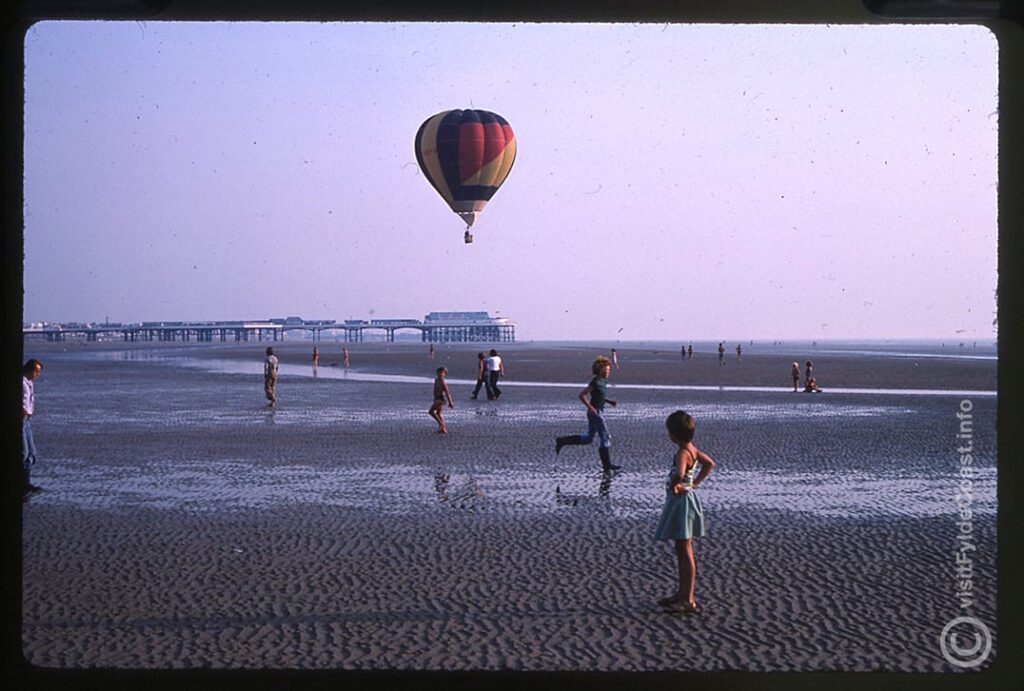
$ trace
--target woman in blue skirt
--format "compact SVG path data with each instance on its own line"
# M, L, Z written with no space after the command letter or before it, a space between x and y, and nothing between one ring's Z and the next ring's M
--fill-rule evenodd
M684 613L696 613L698 609L694 596L696 569L691 539L705 534L703 509L696 490L715 466L714 460L695 446L692 442L695 430L694 418L680 409L669 415L665 422L669 437L678 447L673 457L672 467L666 489L666 497L654 538L658 540L673 540L678 564L678 588L676 593L657 601L667 612ZM694 468L699 463L700 469L694 478Z

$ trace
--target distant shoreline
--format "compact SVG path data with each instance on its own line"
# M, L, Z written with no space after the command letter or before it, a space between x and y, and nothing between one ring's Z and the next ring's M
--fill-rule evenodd
M43 359L59 354L74 358L121 352L126 361L146 361L146 353L160 353L160 361L175 357L261 363L266 347L273 347L283 366L312 366L312 347L318 347L320 370L342 366L342 348L350 350L350 371L362 374L432 377L435 368L442 365L448 368L450 380L476 380L476 354L494 348L505 357L508 382L586 383L590 377L590 364L597 355L609 355L612 347L617 349L620 368L612 372L611 386L705 387L726 389L792 391L791 366L796 361L801 368L801 387L807 360L813 361L816 380L825 391L907 390L965 392L990 392L998 390L998 362L994 349L938 348L919 343L902 353L889 342L876 349L813 348L797 343L760 347L746 345L740 358L728 347L720 365L716 346L695 342L693 359L682 359L678 344L581 342L435 343L433 360L429 357L429 343L271 341L239 342L63 342L26 342L25 356Z

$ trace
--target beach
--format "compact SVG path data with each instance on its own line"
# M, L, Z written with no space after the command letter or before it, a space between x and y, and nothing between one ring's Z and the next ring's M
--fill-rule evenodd
M23 654L39 668L556 671L833 671L962 672L942 655L939 634L961 611L954 551L964 530L955 499L961 476L957 417L967 400L972 423L971 614L988 625L996 646L996 359L910 348L893 355L745 345L742 360L729 350L722 366L708 349L683 362L677 347L622 344L608 394L621 404L607 411L617 475L602 476L595 445L554 451L554 436L585 431L585 412L577 397L603 344L438 344L434 359L420 343L350 343L352 367L343 368L340 343L319 342L319 368L312 369L310 342L198 344L58 344L30 342L25 355L44 361L33 427L40 457L32 479L44 488L23 506ZM673 450L663 418L680 407L697 418L696 444L719 462L700 491L709 533L696 541L698 616L667 615L654 602L674 589L675 562L669 545L652 542ZM478 351L493 347L504 355L507 373L499 401L470 400ZM440 436L427 414L434 368L446 365L456 408L445 410L450 434ZM277 409L267 409L262 388L262 352L270 344L282 360ZM793 393L788 366L812 358L822 394Z

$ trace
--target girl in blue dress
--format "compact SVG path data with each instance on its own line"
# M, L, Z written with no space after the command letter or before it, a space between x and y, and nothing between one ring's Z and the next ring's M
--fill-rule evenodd
M672 467L666 487L666 497L654 538L656 540L674 540L678 569L678 587L675 593L658 601L666 612L685 613L695 613L699 610L694 597L696 568L692 547L692 537L704 536L704 520L703 509L696 490L715 466L714 460L695 446L692 442L695 430L694 418L682 410L671 413L665 421L669 437L678 447L673 457ZM694 468L699 463L700 469L694 478Z

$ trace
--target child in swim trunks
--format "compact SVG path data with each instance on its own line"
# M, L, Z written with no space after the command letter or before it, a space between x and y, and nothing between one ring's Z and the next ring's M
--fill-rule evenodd
M438 433L443 434L447 433L446 424L443 415L443 409L446 401L449 408L455 408L448 385L445 379L448 372L444 366L437 368L433 391L433 402L428 411L428 413L439 425Z

